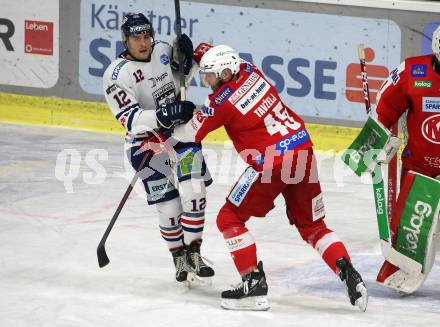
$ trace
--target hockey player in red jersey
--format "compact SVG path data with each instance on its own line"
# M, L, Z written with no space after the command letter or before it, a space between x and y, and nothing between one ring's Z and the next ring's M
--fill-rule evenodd
M266 297L268 290L262 263L257 260L255 241L244 223L252 216L263 217L274 207L274 200L280 193L284 197L287 208L287 216L290 223L295 225L303 239L319 252L323 259L347 286L349 297L352 305L357 305L364 311L367 305L367 291L360 275L353 267L344 244L326 225L324 221L325 213L320 185L317 175L317 168L310 137L303 122L292 110L284 104L278 93L256 66L240 59L237 52L228 46L222 45L213 47L202 43L196 48L194 57L200 64L202 78L211 88L213 93L209 95L201 109L188 123L176 127L172 136L183 142L201 142L209 132L224 126L237 151L249 165L238 180L226 200L217 217L217 225L224 237L236 267L242 278L242 283L234 289L222 292L222 307L227 309L246 310L268 310L269 304Z
M408 58L392 71L389 77L384 83L379 93L377 109L378 121L388 128L397 122L402 115L406 113L408 141L402 155L401 191L397 203L397 213L391 217L390 228L393 246L396 246L399 230L400 215L398 210L405 202L403 196L408 193L405 189L413 175L407 172L413 171L428 177L434 178L440 175L440 26L433 32L432 43L433 54ZM424 270L420 276L410 276L389 262L385 261L377 277L378 282L407 293L415 291L423 282L432 266L435 250L429 248L435 245L428 239L426 250ZM432 229L436 225L436 221L434 221ZM435 220L439 220L436 215Z

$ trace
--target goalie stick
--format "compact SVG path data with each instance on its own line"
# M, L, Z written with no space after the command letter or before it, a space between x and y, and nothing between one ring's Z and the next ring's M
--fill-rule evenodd
M377 165L372 174L373 182L373 190L374 194L378 227L382 253L386 260L387 260L396 266L410 273L420 273L422 268L421 264L411 259L397 251L392 247L392 242L389 227L389 221L388 217L391 218L392 210L389 208L392 203L389 199L387 204L385 198L384 184L382 176L381 166ZM371 105L367 73L366 69L365 50L363 44L358 44L358 53L361 69L362 86L364 95L365 108L367 115L371 115ZM395 196L395 179L391 184L392 189L388 190ZM387 184L390 186L390 180ZM386 210L387 206L388 203L388 210Z

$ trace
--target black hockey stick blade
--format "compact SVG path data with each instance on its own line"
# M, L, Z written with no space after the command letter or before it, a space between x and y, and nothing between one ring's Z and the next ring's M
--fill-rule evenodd
M110 261L107 255L104 244L99 244L97 248L97 255L98 259L99 267L102 268L107 265Z

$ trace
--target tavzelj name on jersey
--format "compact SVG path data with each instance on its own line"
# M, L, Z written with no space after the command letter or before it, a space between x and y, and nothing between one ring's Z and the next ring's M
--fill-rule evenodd
M440 112L440 97L423 97L422 102L422 108L423 112Z

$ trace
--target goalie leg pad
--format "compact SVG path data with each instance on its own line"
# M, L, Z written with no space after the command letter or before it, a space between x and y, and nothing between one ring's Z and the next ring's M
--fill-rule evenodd
M418 262L423 266L422 272L426 271L430 264L429 259L430 250L436 232L440 207L440 181L409 171L405 179L397 203L396 217L397 221L392 222L392 228L398 224L397 231L393 238L393 245L397 251Z
M406 269L403 265L398 265L398 262L393 262L396 266L387 261L383 265L377 277L377 281L386 286L408 294L417 290L423 283L430 271L434 263L436 248L436 243L438 243L439 234L440 186L440 181L425 176L411 171L406 174L397 203L397 209L396 214L391 223L391 229L394 234L393 241L393 249L413 261L420 264L421 268L419 271Z

